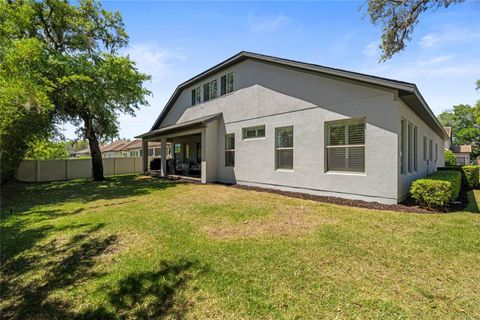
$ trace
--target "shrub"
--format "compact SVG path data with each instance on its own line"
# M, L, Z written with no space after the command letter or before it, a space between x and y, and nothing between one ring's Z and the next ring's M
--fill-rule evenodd
M480 184L479 178L480 172L480 167L475 165L468 165L462 167L462 170L465 176L466 180L466 184L469 188L473 188L479 186Z
M457 199L460 191L461 183L461 174L456 171L438 171L425 178L414 181L410 189L410 192L413 198L422 206L430 208L437 207L443 207L449 202Z
M451 150L445 149L444 152L445 166L453 166L457 164L456 158L454 154Z

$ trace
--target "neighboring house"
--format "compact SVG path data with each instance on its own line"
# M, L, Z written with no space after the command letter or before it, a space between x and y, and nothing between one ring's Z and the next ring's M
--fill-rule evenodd
M444 154L442 148L447 135L414 84L247 52L241 52L179 85L149 132L141 135L144 151L148 141L162 141L161 154L167 155L166 142L174 144L170 155L177 165L199 168L202 183L213 182L231 183L315 194L389 203L396 203L407 197L412 181L435 171L437 167L444 166ZM167 169L166 157L162 157L162 175L174 173L171 164ZM147 158L143 157L143 169L147 171Z
M444 129L448 136L448 139L445 140L445 149L451 150L454 153L456 158L457 164L462 165L467 165L471 163L470 159L470 155L472 151L472 146L470 145L452 145L452 128L450 127L444 127Z
M118 140L109 144L101 144L100 149L103 158L130 157L138 157L142 156L142 140L135 140L131 141L127 140ZM148 146L148 156L160 156L160 143L156 142L150 142ZM87 156L91 156L89 147L79 151L75 155L76 157Z
M142 140L133 140L123 147L120 151L122 152L122 156L129 157L137 157L142 156ZM160 143L158 142L150 142L148 146L148 156L160 156Z
M462 165L467 165L471 163L470 159L470 155L472 151L472 146L470 145L454 145L450 148L455 155L457 162L457 164Z
M130 143L130 141L126 140L118 140L114 142L102 148L101 147L102 157L104 158L108 158L123 157L122 150L126 145Z

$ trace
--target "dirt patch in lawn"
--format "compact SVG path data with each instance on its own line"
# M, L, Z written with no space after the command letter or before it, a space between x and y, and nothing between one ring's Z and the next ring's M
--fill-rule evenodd
M307 233L312 231L321 225L338 223L336 219L322 216L318 211L309 207L301 206L288 206L278 210L274 213L262 219L248 220L234 224L231 223L219 224L212 226L207 226L202 229L211 237L217 239L232 239L258 237L265 235L273 235L288 236L303 233Z

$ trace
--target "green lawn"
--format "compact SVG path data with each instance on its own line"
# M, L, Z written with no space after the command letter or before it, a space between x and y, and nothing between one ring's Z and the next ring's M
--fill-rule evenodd
M183 184L136 176L118 176L101 183L80 180L40 184L12 184L2 189L1 252L1 314L4 319L144 319L169 318L252 319L333 318L346 319L397 318L480 319L480 215L468 212L448 214L418 214L377 211L327 204L217 185Z

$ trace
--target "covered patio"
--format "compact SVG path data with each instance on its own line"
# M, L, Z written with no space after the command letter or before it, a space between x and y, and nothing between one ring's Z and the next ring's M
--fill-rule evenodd
M204 117L181 122L145 133L137 137L142 139L142 171L146 174L151 171L147 154L148 143L153 141L161 143L160 166L160 176L165 177L184 177L197 179L204 183L215 181L217 172L217 134L218 120L223 115L220 113ZM167 144L171 145L171 148L167 148Z

